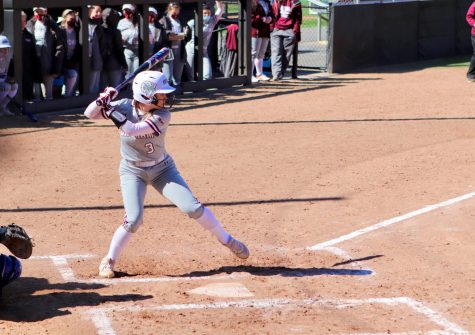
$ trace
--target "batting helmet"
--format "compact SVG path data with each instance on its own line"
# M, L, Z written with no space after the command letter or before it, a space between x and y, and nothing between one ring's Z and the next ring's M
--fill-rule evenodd
M166 76L162 72L156 71L143 71L136 76L133 82L132 88L133 92L133 97L136 101L147 104L153 104L155 100L154 96L157 93L162 93L167 94L172 92L176 89L169 85Z

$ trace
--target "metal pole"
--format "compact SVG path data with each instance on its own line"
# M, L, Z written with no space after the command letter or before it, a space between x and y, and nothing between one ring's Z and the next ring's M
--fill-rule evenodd
M197 8L195 14L195 44L196 46L196 41L198 41L198 49L196 54L196 49L195 52L195 56L197 53L198 60L197 64L198 68L198 81L203 81L203 12L202 8L198 2L197 4Z
M241 0L240 3L239 26L239 30L238 34L240 38L238 43L239 47L238 46L239 68L240 70L238 74L246 76L246 85L250 85L252 82L252 59L251 52L252 54L251 45L251 0Z
M87 5L83 5L81 8L81 26L80 43L82 46L82 94L90 94L90 65L89 50L90 46L89 39L89 10Z
M321 15L319 12L317 15L317 30L318 32L317 41L321 41Z
M292 77L293 79L297 79L298 78L297 74L298 60L298 42L296 41L294 46L292 58L293 59L292 70Z
M150 34L148 21L149 5L147 4L143 4L141 10L136 11L141 13L139 28L139 64L140 64L147 59L152 55L149 38L149 32Z

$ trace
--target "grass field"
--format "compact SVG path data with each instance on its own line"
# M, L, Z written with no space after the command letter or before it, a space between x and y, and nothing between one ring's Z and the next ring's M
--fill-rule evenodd
M304 0L303 2L302 0L302 13L303 17L302 24L301 28L309 28L313 27L316 28L317 26L317 15L315 14L311 14L308 0ZM227 6L227 13L231 13L234 14L239 12L239 4L235 3L228 3ZM327 26L328 25L328 21L322 19L321 21L321 25L323 26ZM328 18L328 15L325 15L326 18Z

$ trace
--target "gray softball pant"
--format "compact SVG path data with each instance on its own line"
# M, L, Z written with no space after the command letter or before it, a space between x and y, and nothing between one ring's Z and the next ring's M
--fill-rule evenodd
M126 212L123 225L124 229L132 233L137 231L143 220L144 200L148 183L151 184L156 190L190 217L196 219L200 217L203 213L204 207L193 195L191 191L179 173L171 156L167 155L165 159L157 165L150 167L137 167L124 160L121 162L119 171L120 175L121 188L125 210Z

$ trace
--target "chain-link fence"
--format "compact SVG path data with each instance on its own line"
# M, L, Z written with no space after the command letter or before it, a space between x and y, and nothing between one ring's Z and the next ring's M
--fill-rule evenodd
M328 61L327 58L327 52L329 36L329 8L328 4L320 1L310 0L302 2L302 10L303 16L301 28L301 40L298 44L297 68L326 69Z

